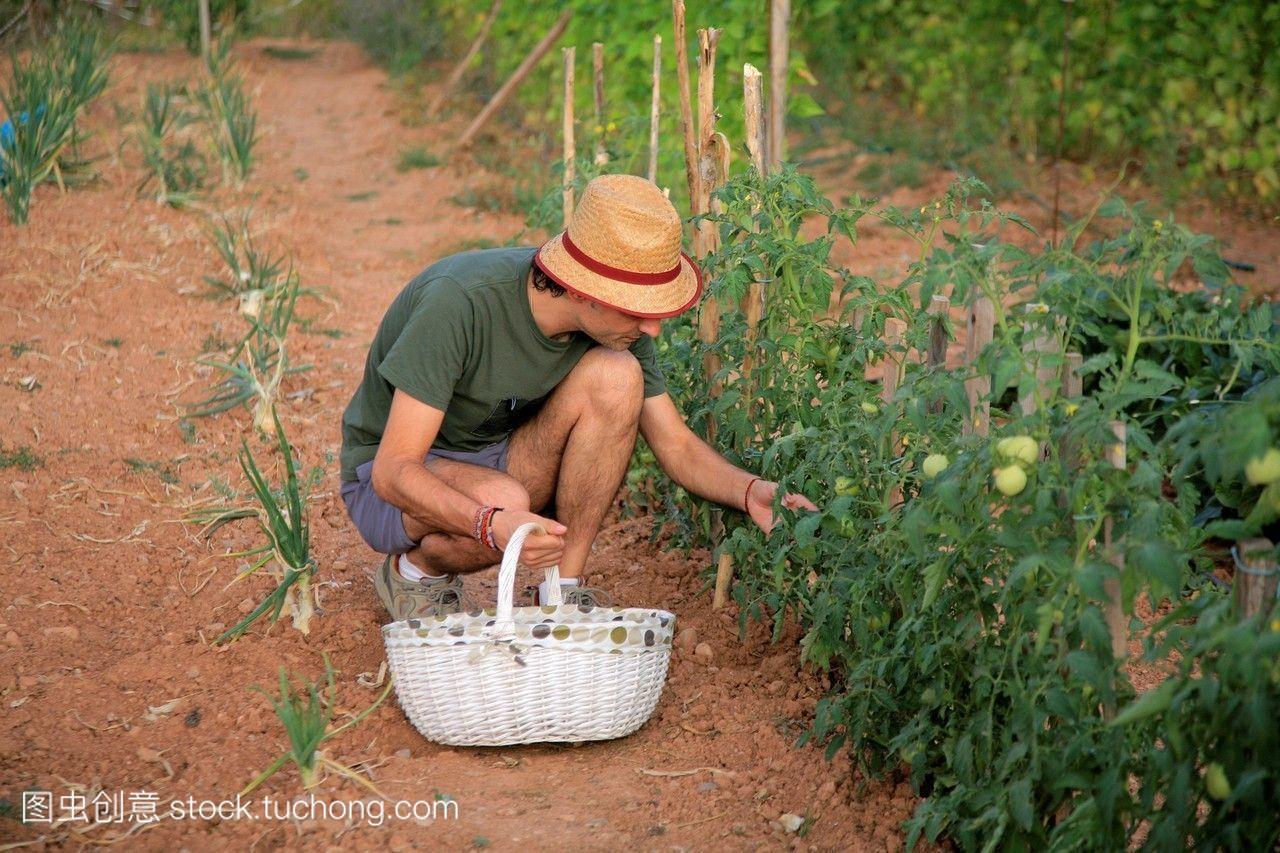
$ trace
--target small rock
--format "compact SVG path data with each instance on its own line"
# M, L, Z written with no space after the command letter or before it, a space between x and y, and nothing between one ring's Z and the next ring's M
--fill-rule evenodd
M197 706L185 717L184 722L187 727L193 728L198 726L201 720L201 711Z
M21 641L19 636L16 631L10 630L5 635L5 641L7 645L17 647Z
M206 632L213 634L219 634L226 628L225 623L219 621L215 621L208 624L205 628Z
M246 597L239 602L238 607L239 612L246 615L251 612L257 605L251 597Z
M773 696L779 695L785 688L785 683L781 680L775 680L768 685L766 689L769 694Z
M820 801L824 801L828 800L835 795L836 789L836 781L833 779L828 779L818 790L817 797Z
M648 828L647 835L652 836L660 836L666 834L666 826L662 824L657 824Z
M790 813L784 813L777 819L787 833L795 833L804 824L804 819L797 815Z
M748 831L747 825L742 823L735 823L730 828L730 832L734 835L741 837L747 835Z
M709 780L699 783L697 786L697 791L705 793L715 791L719 787L715 781Z
M674 642L677 649L684 654L688 655L694 652L697 645L697 636L696 629L690 627L682 629L678 632Z
M68 639L74 642L80 640L80 632L75 626L57 626L53 627L45 628L43 632L46 637L60 637Z
M762 817L769 821L775 821L779 820L781 813L780 809L770 803L765 803L759 807L758 812Z
M411 758L411 750L408 748L404 748L399 750L394 753L395 757L403 759L407 759Z
M185 674L187 678L192 679L197 679L200 675L200 669L194 666L186 670Z
M604 818L594 818L587 821L586 826L589 828L600 828L604 826L609 822Z
M161 759L161 753L151 747L141 746L136 749L136 754L139 759L145 762L159 762Z
M704 642L697 644L695 651L695 657L701 663L706 664L710 664L714 658L714 652L711 646Z

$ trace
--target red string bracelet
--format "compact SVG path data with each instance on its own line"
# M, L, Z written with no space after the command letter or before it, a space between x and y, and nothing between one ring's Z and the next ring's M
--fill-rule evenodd
M750 491L755 482L759 482L763 479L757 476L749 482L744 492L743 512L749 514L749 499Z

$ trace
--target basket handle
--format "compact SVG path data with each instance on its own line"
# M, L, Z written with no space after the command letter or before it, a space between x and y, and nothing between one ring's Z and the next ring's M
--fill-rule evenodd
M526 538L535 532L545 534L547 530L535 522L529 522L518 527L507 544L504 553L498 577L498 595L494 633L504 635L513 634L514 628L512 617L514 586L521 549ZM547 605L559 605L563 603L558 565L546 569L545 574L549 591Z

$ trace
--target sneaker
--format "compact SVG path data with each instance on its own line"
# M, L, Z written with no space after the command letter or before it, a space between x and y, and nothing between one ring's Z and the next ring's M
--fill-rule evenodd
M469 601L464 592L461 576L453 575L446 579L410 581L401 576L395 566L398 557L388 556L374 578L375 589L381 602L394 621L431 616L441 616L460 612L465 609L471 609Z
M605 607L612 606L612 600L610 595L602 589L598 588L579 585L560 585L564 605L573 605L583 608ZM528 588L534 606L540 606L540 595L537 585Z

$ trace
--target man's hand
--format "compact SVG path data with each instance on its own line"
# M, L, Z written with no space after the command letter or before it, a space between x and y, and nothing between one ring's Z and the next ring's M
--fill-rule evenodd
M778 483L762 480L755 480L748 489L746 508L749 515L768 537L778 520L774 517L772 506L778 487ZM817 511L818 507L801 494L789 493L782 498L782 506L795 510Z
M502 510L494 515L492 522L495 544L504 552L512 536L519 527L530 522L538 524L548 532L544 534L533 532L524 541L521 551L521 562L531 568L542 569L559 564L563 556L564 546L563 536L567 531L567 527L553 520L526 511Z

